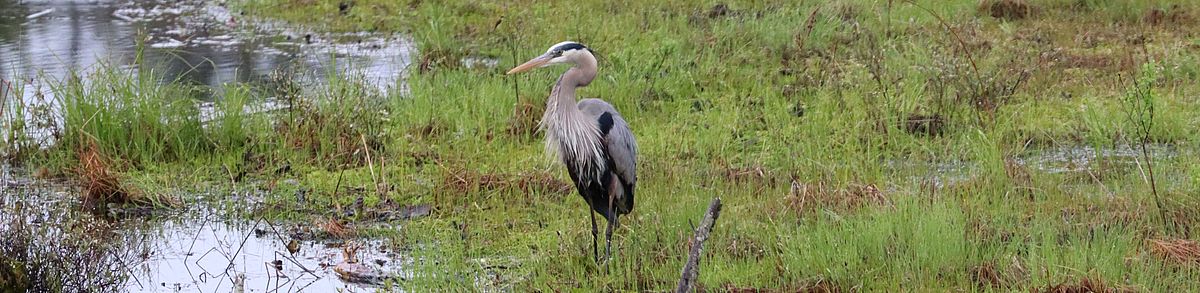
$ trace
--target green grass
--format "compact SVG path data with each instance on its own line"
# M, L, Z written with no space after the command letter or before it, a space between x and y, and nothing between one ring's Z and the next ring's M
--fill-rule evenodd
M69 169L73 161L72 139L91 136L141 185L185 188L210 181L257 185L271 192L266 211L277 217L310 220L335 217L361 197L367 209L390 209L400 204L431 203L436 209L432 217L405 222L400 232L386 234L418 257L416 278L397 282L407 288L511 287L518 290L650 290L674 287L687 249L686 239L710 198L720 196L726 205L706 249L699 280L706 288L800 288L826 286L863 291L984 291L1029 290L1093 279L1111 286L1147 291L1179 291L1200 286L1197 264L1178 264L1153 253L1147 238L1195 238L1200 189L1197 89L1196 28L1200 7L1188 1L1030 1L1032 14L1022 19L993 19L973 1L730 2L723 13L711 2L577 1L492 3L485 1L357 1L343 13L335 0L246 0L236 5L251 15L278 18L324 30L400 32L410 36L418 48L406 95L378 93L338 73L321 88L231 86L218 90L217 117L206 126L184 95L201 89L147 82L153 73L133 75L108 70L92 74L116 88L67 82L54 90L66 106L63 143L33 156ZM550 84L563 67L508 78L503 71L565 39L580 41L599 52L601 73L581 94L613 102L632 126L640 145L638 203L616 234L614 259L607 271L591 262L591 236L584 202L573 191L558 192L566 172L543 154L540 134L533 131ZM1140 142L1143 134L1149 143L1171 145L1174 152L1157 154L1153 162L1159 202L1142 174L1145 166L1125 157L1102 156L1069 172L1049 172L1023 159L1041 151L1075 147L1118 148ZM1155 111L1153 128L1143 133L1129 117L1131 78L1148 76ZM283 95L298 107L260 115L241 114L261 98ZM498 68L465 68L459 59L470 56L500 59ZM1184 15L1153 26L1144 16L1153 7ZM918 114L941 122L928 133L913 133ZM297 187L278 182L297 178L311 199L296 202ZM177 173L193 179L174 184ZM985 279L994 270L996 288Z

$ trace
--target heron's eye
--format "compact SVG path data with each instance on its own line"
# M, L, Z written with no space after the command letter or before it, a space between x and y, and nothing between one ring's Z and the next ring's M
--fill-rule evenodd
M552 51L551 54L554 57L560 57L563 55L563 51L561 50L554 50L556 51Z

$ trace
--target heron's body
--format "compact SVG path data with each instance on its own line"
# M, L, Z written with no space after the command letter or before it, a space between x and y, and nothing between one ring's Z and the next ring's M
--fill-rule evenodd
M594 121L600 140L600 164L586 167L579 164L572 164L566 156L562 156L563 162L568 167L568 171L580 194L589 204L593 210L607 218L627 214L632 210L634 203L634 190L636 179L634 153L623 150L635 150L635 143L632 139L632 133L625 121L610 104L598 99L583 99L578 104L578 109ZM609 197L613 198L612 206L608 206ZM610 215L610 207L615 215Z
M598 231L595 221L595 214L600 214L608 221L606 254L610 254L612 230L618 225L618 217L631 211L634 205L634 191L636 184L636 142L627 123L611 104L598 99L575 100L577 88L587 86L596 76L596 59L585 46L573 42L564 42L554 46L545 54L511 70L509 74L557 63L569 63L574 65L559 78L551 91L540 126L546 135L546 148L552 154L556 154L566 167L578 191L591 209L594 244L594 255L599 258L595 242Z

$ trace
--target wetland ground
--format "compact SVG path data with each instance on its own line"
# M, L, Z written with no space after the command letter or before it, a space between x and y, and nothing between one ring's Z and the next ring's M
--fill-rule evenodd
M190 38L164 30L131 35L125 59L45 74L6 70L2 86L5 184L0 280L7 287L73 291L85 286L123 291L142 281L141 290L230 291L240 278L247 290L297 290L309 282L350 290L570 291L652 291L673 288L689 247L688 235L713 196L726 204L706 246L699 282L708 291L898 291L1175 292L1200 288L1200 52L1200 5L1189 1L1023 0L941 1L507 1L244 0L224 3L194 2L197 7L222 7L221 22L238 24L227 40L266 39L284 55L302 55L313 38L331 58L290 66L265 65L245 79L185 78L154 50L174 48L225 55L210 36ZM592 262L585 204L572 190L563 169L545 157L536 123L557 70L513 77L503 72L564 39L585 43L600 55L600 76L580 94L613 102L633 127L640 146L639 203L614 236L614 261L606 269ZM154 283L157 263L199 251L170 246L199 239L233 265L213 269L204 283L192 278ZM374 65L335 67L364 39L385 49L404 41L403 54L391 73L380 74ZM341 280L337 266L355 257L380 279ZM0 40L19 39L12 31L59 17L53 14L31 19L6 17ZM79 280L63 274L65 262L98 273ZM145 15L117 9L97 17ZM293 238L311 258L289 252ZM257 44L230 51L270 52ZM249 63L234 63L228 68L241 73ZM38 4L6 2L4 9Z

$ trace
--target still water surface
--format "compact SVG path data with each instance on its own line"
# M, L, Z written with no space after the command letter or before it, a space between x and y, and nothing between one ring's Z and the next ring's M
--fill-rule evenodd
M383 89L397 83L409 62L411 43L401 37L365 33L319 34L269 21L248 20L226 8L221 2L201 1L13 0L0 0L0 78L14 81L26 89L26 96L38 88L40 78L62 79L72 71L86 72L102 62L126 67L135 62L139 48L144 48L144 64L173 80L215 86L233 82L259 82L278 71L318 81L327 73L350 70Z

